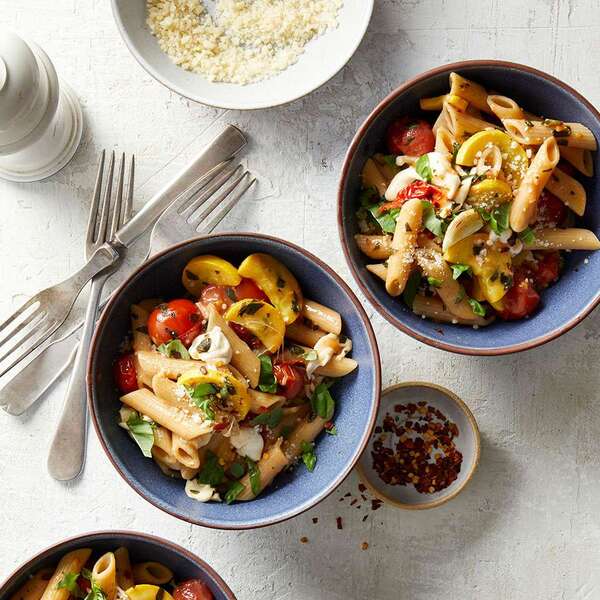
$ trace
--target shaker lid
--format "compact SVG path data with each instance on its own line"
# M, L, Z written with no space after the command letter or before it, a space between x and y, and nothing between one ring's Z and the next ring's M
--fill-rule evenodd
M57 88L56 73L45 55L33 44L29 44L14 32L0 28L0 151L9 149L31 135L50 110L54 114Z

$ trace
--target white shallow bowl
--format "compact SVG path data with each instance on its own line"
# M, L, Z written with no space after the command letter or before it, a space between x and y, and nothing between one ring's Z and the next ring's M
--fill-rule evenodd
M210 82L201 75L189 72L175 65L167 55L163 53L146 25L146 0L112 0L113 13L120 32L130 51L146 71L161 83L175 92L194 101L220 108L248 110L271 107L287 103L302 97L324 84L342 69L357 49L367 29L373 9L374 0L344 0L344 4L338 15L338 27L311 41L296 63L277 75L254 84L242 85Z
M357 465L360 478L372 494L389 504L404 509L424 509L438 507L453 498L464 489L476 470L480 457L480 433L474 417L467 405L454 393L440 386L424 382L405 382L388 388L382 392L381 400L375 427L368 444ZM385 483L373 469L371 453L373 442L380 435L375 433L376 427L381 426L386 413L394 414L394 405L399 404L416 403L423 400L429 405L440 410L446 417L458 427L459 434L455 439L455 445L462 454L463 459L457 479L445 489L431 494L424 494L417 491L413 485L390 485Z

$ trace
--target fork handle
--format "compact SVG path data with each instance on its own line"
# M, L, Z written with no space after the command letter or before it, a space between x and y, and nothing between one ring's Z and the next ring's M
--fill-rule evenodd
M87 433L87 406L86 377L87 357L95 326L97 312L102 290L109 275L103 273L93 279L87 306L82 334L66 393L62 414L50 450L48 458L48 469L51 476L55 479L62 481L74 479L81 473L85 460L85 453Z

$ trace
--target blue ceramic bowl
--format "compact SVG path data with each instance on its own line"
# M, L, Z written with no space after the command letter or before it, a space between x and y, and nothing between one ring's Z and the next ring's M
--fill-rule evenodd
M84 547L92 548L96 556L123 546L127 547L133 562L154 561L161 562L173 571L176 581L180 582L192 578L199 578L207 584L212 592L215 600L235 600L234 594L212 567L185 549L164 539L141 533L122 531L103 531L80 535L61 542L39 553L15 570L0 587L0 598L8 600L31 575L43 568L56 566L62 556L68 552Z
M380 280L366 270L367 259L359 250L354 240L357 230L355 213L359 205L360 173L366 159L376 152L384 151L385 132L392 121L404 115L419 115L419 98L436 96L447 93L449 73L455 71L499 93L513 97L520 105L534 113L567 121L583 123L593 131L596 139L600 140L600 113L576 91L550 75L522 65L497 61L468 61L444 66L425 73L406 83L393 92L378 105L359 129L349 148L341 174L338 203L338 224L342 246L348 263L362 291L381 315L400 330L423 342L438 348L464 354L483 355L507 354L532 348L556 338L576 325L592 311L600 300L600 253L574 252L568 254L564 272L560 280L542 294L542 308L528 319L516 322L496 322L488 327L475 330L469 327L445 325L422 319L407 308L402 301L389 296ZM597 178L580 177L588 195L588 202L582 225L600 235L600 185ZM594 153L595 173L600 171L599 153Z
M132 487L147 500L171 515L195 524L224 529L244 529L272 524L292 517L310 508L327 496L342 482L357 461L369 438L380 400L380 366L378 350L372 329L364 310L350 289L332 269L303 249L278 239L256 234L219 234L200 238L177 245L155 256L134 273L116 292L101 316L91 348L88 366L88 393L94 425L104 449L117 470ZM279 475L271 486L254 501L229 505L222 503L198 503L185 494L183 480L166 478L152 460L144 458L123 429L118 426L119 395L113 383L112 363L129 328L129 306L143 299L155 297L172 298L182 294L181 273L187 262L196 255L215 254L238 264L248 255L255 252L265 252L277 257L295 274L306 296L334 308L342 314L345 334L353 340L353 358L359 362L359 369L335 384L332 390L337 400L335 422L339 432L337 436L322 435L317 441L318 464L312 474L302 467Z

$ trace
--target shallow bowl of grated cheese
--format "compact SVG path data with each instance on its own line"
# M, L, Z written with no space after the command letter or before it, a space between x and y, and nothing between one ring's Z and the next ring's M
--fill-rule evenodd
M146 71L165 86L186 98L215 107L242 110L265 108L285 104L300 98L324 84L342 69L357 49L365 33L371 17L374 0L112 0L113 12L119 30L129 50Z

